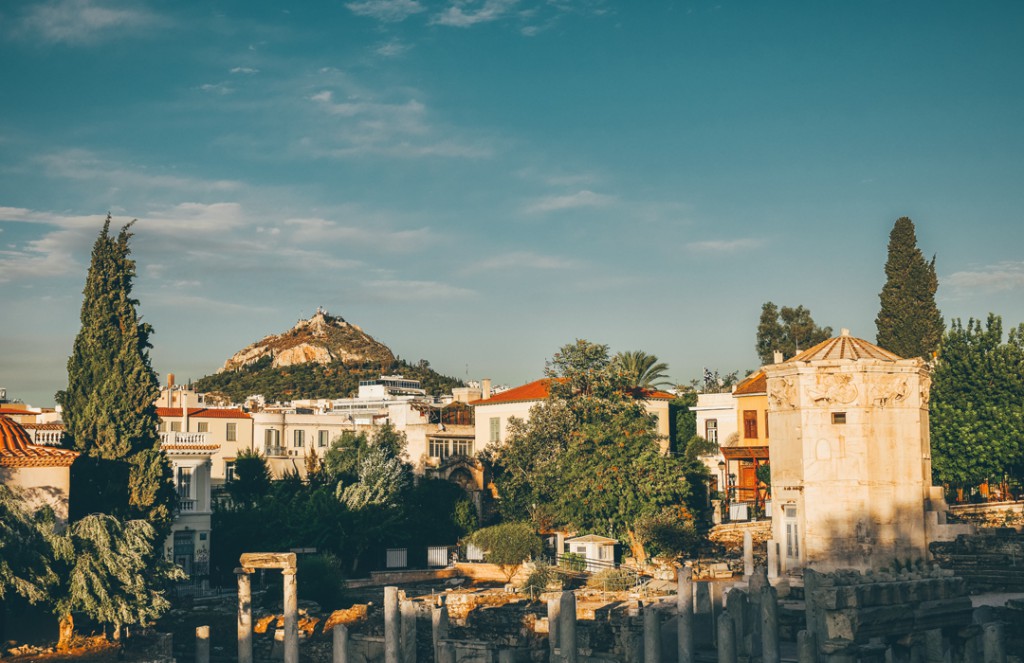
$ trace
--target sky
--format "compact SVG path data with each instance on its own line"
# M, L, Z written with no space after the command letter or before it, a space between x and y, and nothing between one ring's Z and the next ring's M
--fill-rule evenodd
M0 383L12 397L45 407L64 386L90 251L108 211L115 230L133 219L139 312L155 329L151 359L162 380L171 371L181 381L215 372L232 353L265 335L284 331L322 306L362 328L405 359L426 359L442 374L516 385L541 377L546 358L577 338L658 355L674 382L688 383L706 367L723 373L756 369L755 330L763 302L808 307L817 323L873 341L889 232L898 216L912 217L922 252L936 258L939 306L946 320L1000 314L1007 328L1024 320L1024 2L822 1L402 0L209 1L11 0L0 5Z

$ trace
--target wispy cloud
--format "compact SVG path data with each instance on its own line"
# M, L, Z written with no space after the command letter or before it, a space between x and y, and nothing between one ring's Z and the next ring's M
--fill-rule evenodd
M1024 289L1024 262L1005 261L990 265L980 266L973 269L955 272L943 278L940 283L951 288L959 296L970 294L989 294L1020 289Z
M737 238L728 240L710 240L690 242L686 244L686 248L694 252L714 254L733 253L754 249L764 245L764 240L756 238Z
M240 182L229 180L203 180L195 178L150 171L148 168L134 164L126 166L86 150L73 149L41 156L37 160L44 165L47 175L82 181L97 181L120 187L132 189L164 189L195 192L195 191L218 192L237 190L242 186Z
M260 70L255 68L237 66L239 67L234 67L229 70L230 73L234 74L253 75L259 73Z
M394 58L399 57L405 53L410 49L409 45L394 39L378 45L375 49L375 53L381 57L390 58Z
M232 94L235 90L226 83L222 82L218 83L209 83L200 85L198 89L204 92L220 95L227 95Z
M167 19L134 3L105 2L97 0L56 0L33 6L21 19L20 30L26 36L53 43L64 43L72 45L83 45L96 43L111 38L122 38L138 32L168 24Z
M427 10L418 0L362 0L364 1L347 3L346 7L355 14L372 18L384 22L400 22L413 15Z
M362 221L360 225L344 224L321 218L292 218L284 221L288 242L318 246L328 243L372 244L386 251L408 251L422 249L433 242L432 234L428 228L393 230L385 228L386 221L377 216L353 210L349 215Z
M23 247L10 247L0 251L0 283L62 276L82 270L74 255L88 245L89 233L82 230L65 229L48 233L42 237L25 243Z
M356 88L351 81L339 81L344 93L340 101L336 100L333 89L322 90L307 97L317 110L336 120L315 138L306 138L301 146L322 156L345 157L372 155L405 158L436 157L461 158L485 158L491 155L492 149L481 140L468 141L452 135L430 122L425 104L416 99L397 101L385 100L367 91Z
M493 256L476 262L466 267L463 271L469 273L496 271L529 270L557 270L573 268L579 266L579 260L557 256L546 255L528 251L516 251Z
M476 294L474 290L435 281L385 279L363 282L364 286L373 291L375 297L386 300L401 301L417 301L443 299L458 299L470 297Z
M596 208L609 206L617 200L614 196L596 193L589 190L582 190L571 194L555 196L548 196L537 200L526 207L527 213L542 213L579 208Z
M470 27L482 23L492 22L505 17L519 4L519 0L455 0L457 1L433 19L432 23L453 27Z

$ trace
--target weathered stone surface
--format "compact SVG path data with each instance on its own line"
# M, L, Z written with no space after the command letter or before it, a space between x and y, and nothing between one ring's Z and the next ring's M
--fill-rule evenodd
M296 553L243 553L240 558L240 566L249 569L259 568L278 569L296 569Z

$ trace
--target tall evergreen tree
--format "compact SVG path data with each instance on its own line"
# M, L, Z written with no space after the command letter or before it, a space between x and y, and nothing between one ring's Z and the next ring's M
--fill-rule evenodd
M115 236L110 233L111 218L109 214L93 247L81 311L81 326L68 361L68 388L56 394L70 439L83 456L72 470L75 498L71 505L72 520L92 512L149 520L161 535L168 533L174 495L168 462L159 447L155 401L160 391L149 357L151 325L141 321L137 311L138 301L131 296L136 266L130 255L131 222Z
M880 294L881 307L876 319L877 345L905 358L918 357L930 360L939 346L944 329L943 319L935 301L938 284L935 268L935 256L928 262L917 245L914 223L908 217L901 217L896 221L890 234L885 272L887 279Z

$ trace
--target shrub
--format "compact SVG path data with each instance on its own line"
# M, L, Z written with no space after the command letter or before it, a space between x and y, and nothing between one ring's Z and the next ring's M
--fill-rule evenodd
M342 568L341 559L330 553L321 553L313 555L300 555L297 561L297 574L299 595L302 599L316 601L325 611L329 611L340 608L345 596L345 578Z
M499 565L506 578L506 582L510 582L524 561L539 555L542 550L542 541L529 523L506 523L477 530L469 538L469 542L483 550L486 561Z
M597 573L587 580L587 586L591 588L600 589L606 591L625 591L631 588L634 583L634 576L629 571L622 569L606 569Z
M531 600L535 600L539 594L545 591L551 582L556 578L550 566L543 562L537 562L535 568L526 579L520 589L525 594L529 595Z

